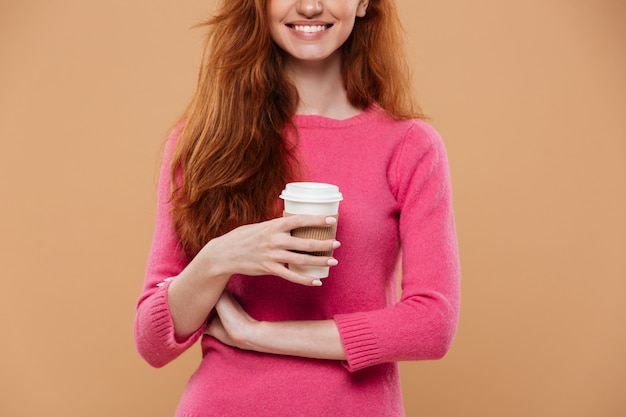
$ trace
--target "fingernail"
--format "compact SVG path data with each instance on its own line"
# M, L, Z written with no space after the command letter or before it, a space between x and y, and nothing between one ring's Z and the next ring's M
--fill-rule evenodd
M312 285L315 286L322 286L322 281L320 280L314 280L313 282L312 280Z
M332 225L336 223L337 223L337 219L333 217L327 217L325 220L327 225Z
M338 260L333 258L331 259L329 259L327 263L330 266L334 266L338 265Z
M342 244L338 241L334 241L333 244L333 249L336 249L340 247L341 245Z

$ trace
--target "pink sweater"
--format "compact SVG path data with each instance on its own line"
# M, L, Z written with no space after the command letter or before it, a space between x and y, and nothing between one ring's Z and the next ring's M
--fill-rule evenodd
M186 340L175 339L167 298L167 286L159 288L155 284L180 272L188 262L181 253L168 211L169 167L173 145L180 133L175 129L166 147L160 179L156 227L142 294L139 299L135 324L135 338L138 351L153 366L160 367L173 360L201 338L202 360L188 384L176 413L177 417L222 416L332 416L404 416L399 375L398 361L436 359L443 357L451 345L457 325L459 304L459 263L446 152L440 137L432 127L420 120L394 121L376 105L348 120L336 120L314 115L296 115L295 120L299 133L300 158L309 175L303 180L336 183L345 197L340 206L337 238L343 245L333 254L339 261L321 287L304 287L270 276L259 277L233 276L227 287L255 319L267 321L321 319L335 319L348 359L343 362L264 354L230 348L198 331ZM401 293L399 302L397 286L401 271Z

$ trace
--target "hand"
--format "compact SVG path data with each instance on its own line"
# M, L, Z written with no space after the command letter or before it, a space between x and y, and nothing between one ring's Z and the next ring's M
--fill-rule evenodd
M333 266L338 263L334 258L326 256L316 256L292 252L294 250L312 252L329 251L339 246L339 242L332 239L323 241L293 237L290 232L296 228L310 226L329 226L337 222L333 217L319 216L295 215L291 216L239 227L224 235L209 241L179 275L165 280L157 285L163 286L172 281L168 288L168 300L177 338L184 338L195 332L204 322L215 306L232 275L241 274L254 276L261 275L274 275L298 284L312 286L322 285L321 280L305 276L288 269L285 263L315 266ZM214 326L219 326L220 322L216 321Z
M226 345L243 349L249 348L250 335L253 328L258 322L249 315L233 297L225 290L220 297L215 307L217 314L210 320L205 329L204 334L210 335Z
M274 275L295 283L306 285L321 285L321 281L292 271L287 268L285 264L292 264L312 266L334 266L338 263L334 258L327 256L316 256L293 251L310 252L318 252L329 251L338 247L340 243L335 240L320 240L300 238L291 236L291 230L302 227L328 227L336 222L334 218L321 215L295 215L253 224L241 226L224 235L210 241L200 252L196 258L200 257L206 264L219 274L231 275L236 274L241 274L253 276L266 275Z

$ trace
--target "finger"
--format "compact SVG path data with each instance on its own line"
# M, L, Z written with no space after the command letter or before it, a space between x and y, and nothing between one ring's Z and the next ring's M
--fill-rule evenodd
M279 262L283 264L288 264L305 266L332 267L338 265L339 261L331 256L323 256L297 252L286 251L284 254L284 260Z
M165 286L168 282L170 282L174 280L174 277L169 277L171 278L166 278L162 281L156 284L157 287L161 287Z
M335 217L324 215L313 215L299 214L297 215L293 215L286 217L281 218L276 220L281 220L282 225L285 231L289 231L297 228L304 227L329 227L337 223L337 219Z
M219 317L220 316L216 316L208 323L203 332L203 334L206 334L210 336L216 337L216 336L220 331L219 329L223 328L221 321Z
M216 312L217 310L218 315L221 315L226 311L234 306L234 301L231 294L226 291L224 291L220 296L215 306Z
M307 276L297 273L289 269L284 265L280 267L280 270L274 271L273 275L280 277L295 284L306 286L314 286L312 287L322 286L322 282L320 279Z
M292 250L302 252L311 253L315 253L319 255L328 255L332 254L333 250L338 248L341 243L333 239L320 240L307 238L289 236L286 239L286 247Z

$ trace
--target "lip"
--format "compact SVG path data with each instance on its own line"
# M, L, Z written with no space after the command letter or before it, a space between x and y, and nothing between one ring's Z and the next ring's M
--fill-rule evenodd
M306 26L316 26L320 25L325 26L330 26L333 24L328 22L319 20L301 20L297 21L291 21L286 23L286 25L291 26L299 25Z

